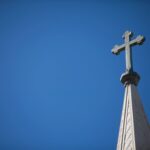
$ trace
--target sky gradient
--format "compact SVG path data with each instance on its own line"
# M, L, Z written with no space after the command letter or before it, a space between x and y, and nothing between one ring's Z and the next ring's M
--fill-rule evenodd
M120 121L124 92L124 88L119 80L121 75L125 70L125 56L123 51L119 56L112 55L111 50L115 44L123 44L122 34L127 30L132 30L135 34L133 38L140 34L144 35L146 39L145 43L141 46L135 46L133 49L133 60L134 70L140 74L141 78L138 88L144 107L146 113L150 121L150 95L149 91L150 79L150 14L150 2L146 1L128 1L124 2L116 1L107 2L101 1L67 1L43 1L22 2L16 1L12 2L8 1L1 1L0 4L0 123L0 149L3 150L106 150L115 150L116 146Z

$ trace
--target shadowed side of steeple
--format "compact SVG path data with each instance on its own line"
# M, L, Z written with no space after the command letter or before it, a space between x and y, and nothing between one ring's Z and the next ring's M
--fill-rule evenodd
M135 142L136 146L136 150L150 150L150 128L146 115L144 111L144 109L139 96L138 93L137 88L133 85L131 85L131 94L132 104L133 114L134 128Z

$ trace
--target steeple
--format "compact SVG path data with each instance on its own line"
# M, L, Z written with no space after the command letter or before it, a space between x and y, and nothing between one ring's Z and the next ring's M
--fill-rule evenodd
M123 50L125 50L126 56L126 69L125 73L123 73L121 77L121 81L124 85L125 86L125 90L123 106L121 119L119 133L117 146L117 150L150 150L150 126L146 117L137 89L138 81L140 80L140 76L135 72L133 71L132 56L132 51L131 46L138 44L142 44L144 40L144 37L140 35L135 39L131 41L130 40L132 33L128 31L126 31L123 36L124 40L125 38L125 43L120 46L116 46L112 49L112 53L114 54L118 54Z

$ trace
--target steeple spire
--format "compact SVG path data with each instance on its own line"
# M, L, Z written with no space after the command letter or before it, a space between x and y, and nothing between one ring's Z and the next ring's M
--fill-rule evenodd
M125 43L119 46L115 46L112 50L113 55L114 54L118 54L123 50L125 49L126 57L126 69L125 73L122 74L121 78L121 82L124 84L125 88L125 92L123 106L119 133L117 146L117 150L150 150L150 126L146 117L138 92L136 87L140 78L140 77L137 73L133 71L132 57L132 53L131 46L138 44L142 44L144 40L144 37L140 35L135 39L131 41L130 40L132 33L128 31L126 31L123 36L124 40L125 38Z

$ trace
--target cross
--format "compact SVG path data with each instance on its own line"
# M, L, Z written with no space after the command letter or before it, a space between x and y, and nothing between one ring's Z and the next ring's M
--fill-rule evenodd
M141 45L144 41L144 37L140 35L135 38L135 39L130 41L130 37L131 38L133 34L129 31L127 31L123 34L122 38L123 36L125 43L121 45L115 45L113 49L112 48L112 53L118 55L121 51L125 50L125 54L126 66L126 71L130 73L133 72L132 57L132 51L131 46L138 45L136 44Z

